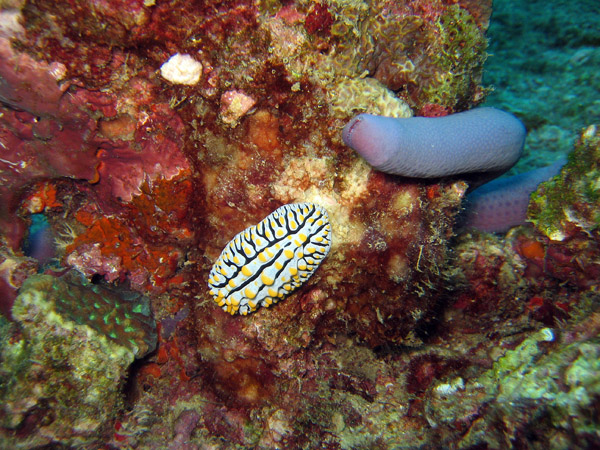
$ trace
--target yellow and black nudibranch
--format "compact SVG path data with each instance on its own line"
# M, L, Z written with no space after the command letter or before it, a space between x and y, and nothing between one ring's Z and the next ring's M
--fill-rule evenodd
M244 315L254 311L260 306L268 306L279 301L305 282L314 272L329 252L331 245L331 228L326 210L318 205L310 203L287 204L280 207L256 225L248 228L236 235L223 251L210 272L208 283L210 290L219 306L232 315L238 313Z

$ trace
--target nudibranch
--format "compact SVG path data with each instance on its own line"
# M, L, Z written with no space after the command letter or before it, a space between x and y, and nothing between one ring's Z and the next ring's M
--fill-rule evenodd
M260 306L268 307L284 298L309 279L327 255L331 246L331 228L327 211L321 206L311 203L298 203L281 206L256 225L250 227L237 234L225 248L212 268L209 277L208 284L217 304L232 315L237 313L244 315L253 312Z

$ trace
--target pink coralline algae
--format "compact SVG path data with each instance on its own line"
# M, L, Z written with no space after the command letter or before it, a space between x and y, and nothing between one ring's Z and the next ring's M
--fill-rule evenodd
M476 386L468 382L486 372L502 350L517 348L531 330L573 319L583 284L564 275L571 247L547 241L530 226L503 240L478 233L464 234L452 251L453 226L469 184L459 177L433 180L407 179L374 170L341 140L343 126L360 113L400 118L457 113L477 105L485 93L480 81L491 2L457 1L290 2L218 1L73 1L60 3L31 0L14 6L21 27L2 37L0 75L8 81L1 90L0 141L5 148L0 163L3 247L2 289L12 296L38 267L47 281L66 272L86 278L86 286L109 285L114 292L147 295L159 328L157 349L130 367L126 385L120 382L132 358L123 360L111 380L95 371L86 411L105 409L102 422L86 428L76 414L53 414L37 396L35 406L16 402L13 417L0 417L0 440L28 447L29 437L51 429L53 445L122 448L376 448L452 445L477 417L496 420L476 404L453 422L451 407L432 416L429 410L440 402L436 393L455 393L458 406L463 387L476 398ZM331 250L314 274L285 301L243 317L229 315L215 303L207 285L211 268L233 237L286 204L315 203L327 212L331 228ZM57 256L52 264L41 265L21 254L22 238L33 214L44 214L55 240ZM88 380L79 365L52 366L52 357L36 359L21 387L28 392L49 392L44 379ZM24 326L0 319L0 336L17 357ZM86 337L68 327L46 330L57 352ZM166 79L160 68L175 55L189 55L183 78ZM112 390L109 404L92 392L108 383ZM431 416L444 426L444 436L431 434ZM85 345L112 341L91 333ZM596 248L590 245L584 264L591 267ZM98 318L73 315L82 327ZM5 367L6 358L0 361L0 380L12 372ZM112 296L116 310L122 311L126 300ZM509 335L497 331L498 323L510 327ZM75 311L93 311L88 303ZM543 257L555 263L549 270Z
M256 104L256 100L241 91L233 90L232 91L228 91L222 94L221 99L221 108L220 113L222 121L228 124L236 124L240 118L250 111L252 107Z
M46 63L37 61L27 54L15 52L7 38L0 37L0 50L3 55L0 64L0 74L7 81L1 85L0 97L3 101L0 135L3 150L0 164L3 168L2 173L0 219L12 244L18 242L22 235L22 225L10 218L20 200L19 193L28 182L45 178L66 177L86 180L91 183L107 209L122 201L127 202L140 193L142 183L155 180L159 177L170 179L189 170L188 162L179 149L183 123L166 104L157 103L146 108L124 103L119 106L117 93L105 93L78 88L72 80L63 80L65 73L60 63ZM151 96L146 90L150 87L143 79L132 79L124 89L141 100Z

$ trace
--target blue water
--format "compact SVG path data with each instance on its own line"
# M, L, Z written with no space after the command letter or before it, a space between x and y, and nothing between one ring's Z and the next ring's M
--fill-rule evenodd
M534 0L495 0L493 13L488 35L490 43L484 74L484 85L492 86L494 90L488 97L486 104L513 112L525 123L528 133L524 156L515 168L513 173L549 164L571 149L581 129L591 124L600 122L600 0L556 0L552 1Z

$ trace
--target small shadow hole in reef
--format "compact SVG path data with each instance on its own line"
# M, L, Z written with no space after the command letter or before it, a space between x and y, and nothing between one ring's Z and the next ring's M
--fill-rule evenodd
M99 285L100 284L104 281L104 277L102 275L98 274L93 274L95 275L92 275L90 282L95 285Z

